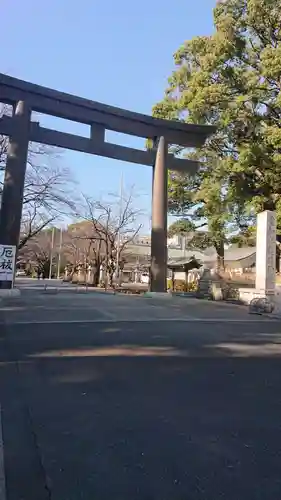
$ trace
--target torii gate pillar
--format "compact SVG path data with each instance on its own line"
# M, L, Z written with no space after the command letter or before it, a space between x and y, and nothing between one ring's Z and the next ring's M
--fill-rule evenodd
M163 136L159 138L157 146L156 160L153 169L152 205L151 249L151 260L150 283L150 288L152 292L166 292L167 286L166 280L167 272L167 221L168 201L167 178L168 174L167 167L167 159L168 151L167 144Z

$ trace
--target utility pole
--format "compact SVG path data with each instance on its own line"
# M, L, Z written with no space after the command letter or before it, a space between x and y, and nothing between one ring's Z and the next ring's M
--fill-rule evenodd
M62 228L60 229L60 233L59 250L58 257L57 274L57 279L61 278L60 277L60 273L61 259L62 243Z
M54 241L55 232L55 228L53 226L52 231L51 243L50 260L49 277L50 280L52 277L52 269L53 257Z

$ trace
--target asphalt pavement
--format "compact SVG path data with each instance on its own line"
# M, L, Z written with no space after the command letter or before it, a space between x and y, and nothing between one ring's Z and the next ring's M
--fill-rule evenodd
M94 500L123 500L127 498L146 500L259 500L280 498L281 488L280 464L281 454L281 327L280 322L248 314L247 308L192 299L148 299L137 297L59 291L47 292L40 286L36 291L23 286L22 297L15 299L6 299L0 303L1 332L0 339L0 399L2 418L6 492L8 500Z

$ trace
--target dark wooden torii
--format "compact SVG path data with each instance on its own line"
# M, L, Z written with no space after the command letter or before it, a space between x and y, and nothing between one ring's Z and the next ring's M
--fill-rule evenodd
M168 145L172 144L189 147L200 147L215 130L213 127L188 124L176 121L163 120L107 105L26 82L0 73L0 102L13 105L13 116L3 116L0 120L0 133L9 137L9 145L7 157L0 215L0 244L4 244L17 246L19 240L25 175L29 141L31 141L125 161L146 165L153 166L152 212L151 247L151 291L160 292L166 291L167 254L167 213L168 205L167 182L167 170L195 173L198 168L198 162L176 158L168 152ZM39 123L30 121L32 111L51 115L89 125L90 129L89 138L41 127ZM109 130L154 140L155 149L144 151L105 142L105 130ZM9 288L13 286L11 282L0 281L0 288Z

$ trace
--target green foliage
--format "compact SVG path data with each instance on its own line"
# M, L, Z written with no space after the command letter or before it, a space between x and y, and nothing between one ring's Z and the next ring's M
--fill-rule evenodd
M211 230L207 232L200 231L196 231L192 239L188 243L188 247L191 249L198 249L203 251L210 247L214 247L217 253L217 267L220 269L224 267L224 245L226 242L225 232L224 228L219 220L217 227L213 226L214 220L210 218L209 225L211 228Z
M265 209L277 210L278 225L281 230L281 5L280 0L226 0L218 2L214 12L215 33L211 36L197 37L184 43L174 55L176 67L170 78L164 99L153 108L153 115L161 118L182 120L191 123L216 125L217 131L200 150L195 152L185 151L180 153L203 162L195 178L172 173L169 177L170 212L188 214L192 207L196 207L195 216L208 222L208 232L220 245L225 238L226 227L233 222L239 227L242 218L251 220L253 214Z
M168 231L168 235L169 237L173 237L175 235L186 235L195 230L195 225L188 219L183 218L176 221L172 224L169 227Z
M238 246L239 248L244 247L255 247L256 245L256 227L254 226L248 226L250 227L246 228L230 238L229 242Z
M197 231L194 235L192 239L188 242L188 247L191 249L198 249L203 251L212 246L213 246L213 242L212 237L209 233Z
M167 289L171 291L178 292L193 292L197 291L198 287L198 285L197 281L189 282L183 281L185 280L180 280L176 279L176 280L169 279L168 281L167 279Z

